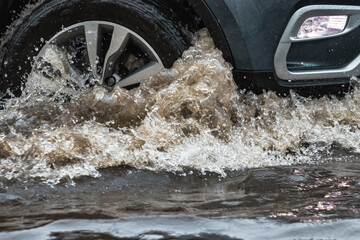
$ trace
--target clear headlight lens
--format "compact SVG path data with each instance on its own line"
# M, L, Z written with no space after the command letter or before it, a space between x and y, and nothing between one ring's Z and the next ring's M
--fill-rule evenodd
M299 39L305 39L322 37L337 34L342 32L346 27L348 19L348 16L344 15L339 15L337 16L317 16L306 19L304 23L302 25L297 35L298 40Z

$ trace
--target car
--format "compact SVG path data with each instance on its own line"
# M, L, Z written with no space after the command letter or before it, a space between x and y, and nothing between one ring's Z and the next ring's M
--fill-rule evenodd
M71 61L68 71L87 72L85 77L88 84L93 85L93 78L110 89L116 84L122 87L136 86L143 80L165 68L170 68L174 62L191 44L191 34L204 27L208 28L217 47L221 50L226 61L233 66L234 79L240 88L260 92L264 90L271 90L283 93L293 90L307 94L345 91L357 83L360 69L360 2L356 0L341 1L337 0L130 0L17 0L0 0L1 14L2 19L0 28L4 36L1 49L0 84L1 95L5 97L9 95L20 95L28 75L34 71L43 71L44 76L50 78L60 74L45 59L49 51L65 51ZM30 2L35 5L15 22L13 14Z

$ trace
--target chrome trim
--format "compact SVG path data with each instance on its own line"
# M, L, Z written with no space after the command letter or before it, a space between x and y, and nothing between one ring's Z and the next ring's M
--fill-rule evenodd
M341 36L350 32L360 26L360 6L338 5L312 5L300 9L293 15L288 24L281 39L275 54L274 62L275 72L280 79L292 81L304 80L321 79L340 78L356 76L360 76L360 54L353 61L343 68L320 70L290 71L287 66L287 56L292 43L296 42L313 41ZM315 38L301 39L297 38L298 31L306 19L316 16L330 16L332 15L345 15L349 16L348 22L346 28L340 33L332 35Z

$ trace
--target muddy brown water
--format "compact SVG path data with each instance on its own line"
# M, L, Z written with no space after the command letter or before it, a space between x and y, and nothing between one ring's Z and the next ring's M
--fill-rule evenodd
M139 88L128 90L116 88L111 93L100 87L72 90L67 83L84 77L72 75L49 80L36 73L31 73L23 97L10 99L0 116L0 232L0 239L360 239L360 162L359 158L360 142L360 92L357 88L343 98L327 97L316 99L304 98L292 93L287 97L278 97L275 93L269 92L258 95L237 90L231 74L231 67L224 60L205 29L197 33L197 42L170 68L142 83ZM54 64L61 70L61 61L51 54Z

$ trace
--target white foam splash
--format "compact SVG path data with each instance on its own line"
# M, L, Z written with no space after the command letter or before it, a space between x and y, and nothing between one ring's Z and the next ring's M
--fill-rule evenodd
M360 150L360 133L359 129L360 105L360 92L357 90L341 99L325 97L318 99L305 99L294 94L282 98L271 92L258 95L237 91L232 76L230 67L224 60L220 51L216 49L211 38L205 29L197 34L198 40L194 46L184 52L183 57L177 61L172 69L166 70L146 81L137 89L127 90L116 87L111 93L97 86L90 92L76 92L71 101L54 101L53 98L40 95L33 92L38 88L29 88L27 96L10 100L6 109L2 111L0 119L0 175L10 179L22 179L37 178L55 183L66 177L73 178L84 176L99 176L98 169L126 165L142 169L173 171L181 171L184 167L196 169L204 172L209 171L225 175L227 170L240 170L246 168L303 163L315 163L321 160L321 152L328 151L334 143L356 151ZM34 78L29 82L35 84L40 78Z

